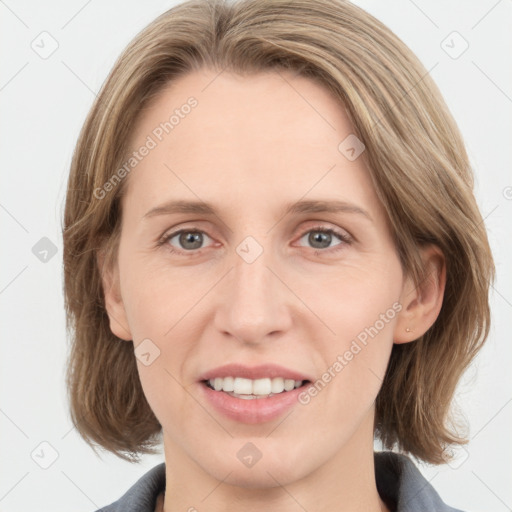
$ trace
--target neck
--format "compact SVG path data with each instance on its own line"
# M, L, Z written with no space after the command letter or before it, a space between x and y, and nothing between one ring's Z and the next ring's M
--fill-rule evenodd
M265 468L267 479L265 485L255 485L251 482L236 476L236 466L219 477L212 476L212 471L206 471L194 461L164 434L164 442L166 465L166 489L162 512L174 512L186 510L201 510L211 512L225 512L233 510L233 506L248 512L258 512L262 509L271 512L296 512L301 509L322 512L342 511L347 512L389 512L377 491L375 477L373 446L373 417L369 417L361 427L345 445L326 462L319 461L318 467L308 474L299 478L289 478L289 474L281 468ZM292 462L287 468L294 468Z

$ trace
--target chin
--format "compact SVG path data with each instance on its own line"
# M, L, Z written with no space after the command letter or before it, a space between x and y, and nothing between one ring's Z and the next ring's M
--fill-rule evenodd
M221 460L217 459L209 461L202 465L203 469L216 479L226 484L249 489L267 489L289 484L302 478L315 469L311 464L308 457L303 454L295 453L297 448L290 445L288 452L284 446L277 450L273 449L270 443L265 444L263 439L252 442L238 439L235 451L227 450ZM257 453L255 447L257 442L261 447L261 451ZM252 455L253 461L249 460Z
M270 463L264 464L261 460L257 465L251 468L241 468L237 465L233 465L229 471L232 471L226 479L226 473L219 475L215 475L219 480L223 480L225 484L247 489L267 489L279 487L282 485L287 485L299 479L296 469L292 470L288 468L281 468Z

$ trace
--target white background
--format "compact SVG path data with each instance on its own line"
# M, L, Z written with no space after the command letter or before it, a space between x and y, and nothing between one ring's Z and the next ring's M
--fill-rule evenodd
M131 465L106 452L100 459L79 436L69 420L64 383L64 368L67 349L63 304L61 219L67 178L72 152L81 126L96 94L119 54L138 31L176 2L159 0L141 2L121 0L26 1L2 0L0 6L2 62L0 67L1 153L0 225L2 230L2 263L0 267L0 298L2 335L0 427L1 472L0 511L93 511L118 499L142 474L163 460L163 456L146 457L141 464ZM454 466L419 466L447 504L466 511L503 512L512 508L510 427L512 418L511 354L512 282L511 273L512 165L512 4L510 0L453 1L399 0L394 1L360 0L355 2L385 23L416 53L439 86L463 134L476 175L476 194L490 237L497 268L497 279L492 294L493 325L489 341L460 385L456 400L470 423L470 442ZM450 57L440 44L455 30L469 43L469 47L457 60ZM58 42L57 50L44 60L30 46L44 30ZM56 246L56 254L42 263L31 250L45 236ZM48 442L59 456L47 470L40 467L31 456L35 449L40 463L49 462L52 450L41 442Z

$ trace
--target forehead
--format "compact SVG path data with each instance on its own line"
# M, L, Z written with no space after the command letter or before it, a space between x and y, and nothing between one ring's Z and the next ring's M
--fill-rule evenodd
M323 199L337 199L348 194L365 202L373 203L376 198L362 157L350 162L339 149L340 143L354 131L341 102L325 88L312 80L294 75L290 72L267 72L244 76L226 72L220 73L205 69L186 74L168 85L147 105L134 128L130 146L135 151L145 145L152 147L129 175L127 199L135 195L140 209L149 207L165 194L193 199L218 197L220 201L240 198L271 203L273 196L289 203L308 194L321 193Z

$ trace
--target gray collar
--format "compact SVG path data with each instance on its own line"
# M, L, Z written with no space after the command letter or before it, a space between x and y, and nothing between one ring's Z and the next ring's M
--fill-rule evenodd
M424 477L414 463L407 456L388 451L374 452L375 470L377 489L382 499L391 511L396 512L462 512L445 504L432 486ZM154 512L158 494L165 490L165 463L161 463L147 472L117 501L97 511L98 512Z

